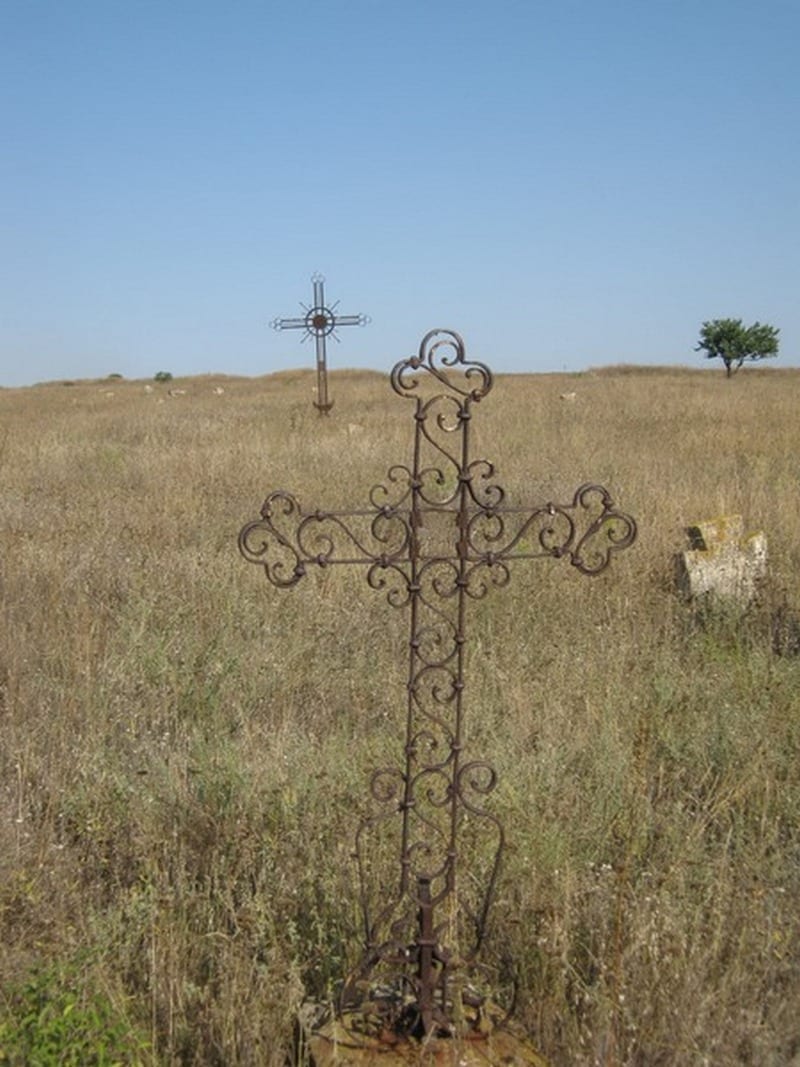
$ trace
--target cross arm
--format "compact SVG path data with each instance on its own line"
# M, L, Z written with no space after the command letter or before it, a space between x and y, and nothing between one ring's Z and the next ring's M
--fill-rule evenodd
M354 315L335 315L335 326L350 325L356 325L360 326L368 324L370 321L369 315L359 314Z
M263 567L269 581L277 587L288 588L298 583L310 565L322 567L340 564L363 564L373 569L395 567L408 560L411 542L411 531L408 518L391 506L343 512L327 511L303 512L296 498L288 492L276 491L268 496L261 510L261 518L245 525L238 536L239 548L245 559Z
M631 546L636 539L637 529L635 519L615 507L609 493L603 486L588 483L578 487L570 504L547 503L529 508L484 505L470 515L466 522L466 545L468 557L491 564L504 564L512 560L546 557L567 558L574 567L586 575L597 575L607 568L613 555Z
M298 317L294 318L276 318L269 324L277 330L303 328L307 328L307 324L306 317Z

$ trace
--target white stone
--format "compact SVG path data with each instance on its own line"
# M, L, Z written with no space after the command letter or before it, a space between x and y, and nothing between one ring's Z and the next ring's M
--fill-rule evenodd
M762 531L745 536L742 517L738 515L727 515L704 521L686 528L692 548L679 554L676 561L678 586L684 595L692 599L709 595L746 604L752 600L765 576L767 567L767 539Z

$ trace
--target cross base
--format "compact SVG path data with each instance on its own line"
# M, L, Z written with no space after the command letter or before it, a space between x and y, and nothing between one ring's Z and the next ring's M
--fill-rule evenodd
M485 969L476 967L474 960L461 959L438 940L444 928L435 921L430 877L420 875L417 886L417 927L415 939L409 943L401 941L403 925L395 927L395 936L379 946L370 946L360 964L342 984L337 1011L342 1026L360 1040L364 1036L378 1037L389 1043L416 1041L425 1043L435 1039L478 1038L505 1023L510 1013L489 998Z
M368 1067L377 1063L390 1067L409 1067L413 1065L438 1067L548 1067L548 1063L524 1035L496 1022L506 1017L503 1010L486 1004L479 1024L466 1035L458 1038L427 1037L418 1039L389 1030L372 1032L370 1024L376 1018L369 1013L375 1005L365 1005L361 1011L349 1013L338 1018L328 1018L318 1004L306 1003L300 1011L297 1022L297 1062L307 1063L311 1067Z

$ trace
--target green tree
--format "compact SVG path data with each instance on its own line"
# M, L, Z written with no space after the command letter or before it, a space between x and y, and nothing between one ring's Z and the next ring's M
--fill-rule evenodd
M705 351L706 358L721 358L725 364L727 377L731 377L742 365L746 360L755 361L778 355L778 328L757 322L748 327L744 326L741 319L718 319L702 323L699 341L694 351Z

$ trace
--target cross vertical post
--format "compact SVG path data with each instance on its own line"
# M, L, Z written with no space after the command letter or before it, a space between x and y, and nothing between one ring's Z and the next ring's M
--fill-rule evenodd
M336 315L337 302L330 307L325 305L324 285L325 279L323 275L316 273L311 278L313 290L313 303L311 307L301 303L306 312L305 316L292 318L277 318L270 323L276 330L293 329L304 329L303 341L313 336L315 340L316 352L317 386L317 398L315 406L321 414L327 414L333 406L328 397L326 338L330 335L335 341L339 340L335 332L338 326L365 325L370 321L367 315Z
M259 519L245 525L238 538L244 558L263 567L268 580L280 589L295 586L312 566L363 565L370 587L383 591L390 605L409 612L405 747L400 763L374 771L369 785L375 809L358 827L356 842L365 946L360 962L344 982L339 1008L341 1018L378 1017L378 1027L408 1040L456 1036L486 1026L478 960L504 848L504 828L485 803L497 784L496 770L485 760L466 757L464 716L465 652L469 604L508 584L515 561L562 557L584 575L598 575L609 565L612 555L629 547L637 537L635 519L615 508L606 488L593 484L580 485L570 502L510 507L489 460L472 458L470 429L474 406L488 395L494 379L487 365L467 359L462 338L451 330L433 330L422 339L418 355L397 363L390 374L393 391L415 403L413 456L410 465L395 464L369 494L369 507L360 510L303 512L294 496L281 490L267 496ZM388 836L398 851L399 867L376 887L370 842ZM480 836L480 847L466 850L466 831Z

